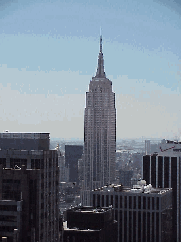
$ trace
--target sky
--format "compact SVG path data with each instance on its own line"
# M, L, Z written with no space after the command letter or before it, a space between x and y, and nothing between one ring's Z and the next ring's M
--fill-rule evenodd
M85 93L88 89L89 83L96 71L99 46L100 26L102 30L104 61L106 76L113 82L113 90L116 95L117 125L117 139L132 138L179 138L181 134L181 94L181 50L180 46L181 28L181 2L177 0L90 0L0 0L0 7L0 133L7 129L11 132L50 132L50 137L67 139L74 138L84 139L84 123Z

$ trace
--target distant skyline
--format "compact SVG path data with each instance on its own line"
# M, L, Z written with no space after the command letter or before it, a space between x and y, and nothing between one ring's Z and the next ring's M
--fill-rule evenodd
M0 122L1 132L8 129L12 132L50 132L51 137L70 139L75 138L83 139L84 125L85 92L88 91L88 86L91 79L95 74L99 49L99 43L100 25L102 30L105 71L107 76L113 82L113 89L116 95L117 123L117 139L146 137L164 138L181 137L181 110L180 106L181 100L181 50L180 46L181 26L181 1L161 0L150 0L146 2L142 0L89 1L78 0L74 1L40 0L1 0L0 5Z

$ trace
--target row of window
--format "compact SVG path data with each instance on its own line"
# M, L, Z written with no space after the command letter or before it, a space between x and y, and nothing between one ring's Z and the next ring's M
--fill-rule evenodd
M17 205L0 205L0 211L17 211Z
M15 166L22 167L22 165L25 165L27 168L27 159L20 159L14 158L10 158L10 168L14 168ZM44 169L44 160L42 159L31 159L31 169ZM2 166L5 167L6 167L7 163L6 165L6 158L0 158L0 164L4 165ZM51 168L53 163L52 164L52 159L48 159L50 160L48 162L47 160L49 170ZM56 159L56 166L58 166L58 159Z
M161 234L159 234L159 227L160 221L158 212L148 213L150 212L143 212L143 213L139 211L138 214L136 211L130 212L132 211L126 212L128 211L120 211L119 214L119 218L120 236L122 239L122 241L141 241L141 237L142 237L142 241L146 241L149 242L153 241L155 242L159 242L161 237ZM122 228L124 232L122 234ZM171 226L171 222L169 225Z
M96 207L107 207L110 205L111 205L115 208L126 209L142 209L155 210L159 210L159 197L155 197L137 196L119 196L118 198L118 195L112 196L114 195L105 195L93 194L93 206ZM97 200L96 198L97 196Z
M0 221L9 222L17 222L17 216L5 215L0 215Z

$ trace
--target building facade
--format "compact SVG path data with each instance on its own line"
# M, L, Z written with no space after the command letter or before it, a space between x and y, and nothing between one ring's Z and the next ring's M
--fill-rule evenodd
M100 50L98 60L98 66L96 74L90 82L89 86L89 90L86 94L86 106L84 116L84 192L85 190L83 201L84 201L84 205L88 205L90 197L86 195L88 195L90 190L104 185L108 183L109 184L114 181L115 177L115 163L116 141L116 119L115 98L115 94L112 90L112 83L106 76L104 70L104 62L102 50L102 37L100 37Z
M162 140L159 146L157 151L152 155L148 155L143 157L143 162L142 175L143 179L150 183L154 184L155 187L159 187L163 188L168 187L173 189L173 236L172 241L181 241L181 191L180 193L181 187L181 142L168 140Z
M30 146L24 147L21 149L13 149L12 145L4 147L7 149L0 149L0 202L5 203L7 200L10 201L22 202L22 230L19 232L21 236L21 241L34 242L34 241L45 242L53 242L58 241L59 237L59 176L58 157L57 150L46 150L46 146L41 147L41 150L31 150L31 148L36 146L39 141L31 137L35 134L31 134L30 137ZM21 143L20 137L13 142L17 143ZM10 236L7 230L8 241ZM26 141L28 144L28 137L26 137ZM12 222L15 226L16 221ZM2 235L6 237L6 234ZM12 214L8 214L13 216Z
M114 217L118 222L118 242L160 242L164 241L170 242L172 233L172 214L171 210L172 206L172 189L155 189L150 186L151 185L145 186L136 185L133 189L120 185L110 185L102 188L96 189L91 192L91 205L94 207L108 207L112 205L114 209Z
M143 177L146 181L154 183L156 187L163 187L161 188L169 187L173 189L173 236L172 241L180 241L181 237L181 191L180 193L181 185L181 156L174 155L168 156L168 154L165 156L155 156L157 155L149 156L144 156L143 159Z

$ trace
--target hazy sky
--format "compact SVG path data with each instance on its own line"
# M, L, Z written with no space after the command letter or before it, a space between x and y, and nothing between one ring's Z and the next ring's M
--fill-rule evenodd
M13 132L51 132L51 137L70 138L83 138L83 129L85 101L85 93L88 89L89 82L95 74L99 49L99 42L100 26L102 27L103 43L103 49L106 75L113 83L113 89L116 94L117 122L117 138L146 137L157 137L169 138L181 135L181 47L180 43L181 35L181 0L89 0L78 0L74 1L68 0L0 0L0 7L0 132L7 129Z

